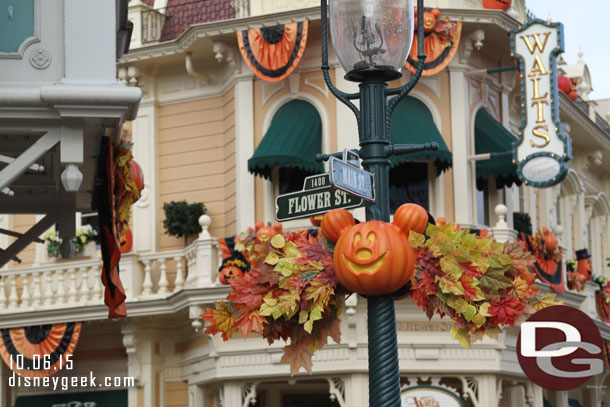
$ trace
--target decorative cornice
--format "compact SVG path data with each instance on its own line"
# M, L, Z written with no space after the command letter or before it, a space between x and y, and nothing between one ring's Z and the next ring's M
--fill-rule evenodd
M176 39L158 44L143 47L132 50L118 61L119 66L130 63L159 58L186 52L195 41L200 38L211 38L235 33L239 31L308 20L311 21L320 20L320 6L301 9L237 19L233 19L194 25L190 27ZM497 10L473 9L448 9L442 9L442 15L454 20L470 23L494 24L508 31L512 30L520 25L518 21L503 11Z
M559 91L560 95L559 99L560 103L560 111L568 117L579 124L598 142L600 146L606 149L610 149L610 135L605 132L595 123L590 119L588 115L581 111L564 93ZM573 130L571 134L574 134Z

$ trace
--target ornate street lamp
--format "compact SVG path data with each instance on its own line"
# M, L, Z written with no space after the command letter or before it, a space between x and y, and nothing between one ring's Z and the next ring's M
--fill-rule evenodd
M366 220L390 221L389 180L390 156L437 149L439 144L433 143L422 145L392 145L390 141L392 113L398 104L411 90L420 78L425 63L423 23L418 25L418 65L416 73L406 85L395 89L388 89L387 82L402 77L401 70L410 51L413 36L414 16L413 0L330 0L331 36L336 55L347 73L345 79L360 83L360 92L351 94L340 91L332 83L329 72L328 59L328 29L327 0L321 0L322 34L322 69L326 83L333 94L353 111L358 121L360 148L359 152L364 169L374 174L375 202L366 204ZM369 402L370 407L400 407L400 385L394 295L368 296ZM423 0L417 0L418 22L424 22ZM322 161L341 154L336 153L331 155L318 155L317 160ZM355 98L360 100L360 110L351 102ZM389 95L395 97L388 101Z

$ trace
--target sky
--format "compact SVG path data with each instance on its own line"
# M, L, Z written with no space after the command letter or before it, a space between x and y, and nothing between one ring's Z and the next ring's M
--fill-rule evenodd
M545 20L550 16L553 22L562 22L564 26L565 47L564 60L569 64L574 64L579 60L578 53L582 49L584 61L590 71L593 89L590 99L603 99L610 98L610 76L608 72L610 68L610 37L607 32L610 13L610 0L583 0L579 2L574 0L526 0L526 7L530 10L539 18Z

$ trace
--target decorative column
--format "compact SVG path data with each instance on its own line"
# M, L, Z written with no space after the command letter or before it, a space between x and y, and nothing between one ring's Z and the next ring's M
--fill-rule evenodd
M478 406L493 407L498 407L500 401L502 397L502 380L493 375L486 374L477 377L478 384L477 389L477 396Z
M473 183L473 176L467 156L472 155L473 150L471 143L470 113L468 95L468 85L462 68L450 68L450 85L451 120L453 155L454 203L455 219L455 223L466 225L470 225L474 223L473 203L473 194L475 186Z
M203 387L197 384L188 384L188 407L200 407L205 406L205 393Z
M210 287L216 280L216 272L218 264L218 255L215 247L216 243L216 239L212 238L208 230L211 223L211 218L207 215L203 215L198 219L202 229L198 239L195 242L196 246L195 257L189 262L189 269L186 284L187 287Z
M255 195L255 179L253 175L248 172L247 164L248 160L254 154L254 115L253 76L249 75L237 82L234 89L235 116L235 158L236 172L235 176L236 200L237 204L236 211L236 228L235 233L239 233L255 224L255 206L252 204L244 204L251 201Z
M222 391L223 401L222 405L226 407L242 407L242 387L239 383L229 382L225 382L222 387Z
M129 321L124 321L121 327L121 332L123 336L123 344L127 353L128 371L128 375L134 378L136 386L128 388L128 407L136 407L141 404L138 403L138 390L142 385L140 363L136 353L137 347L137 340L133 323Z
M140 198L133 207L133 235L134 241L133 246L135 252L156 252L158 245L158 231L159 225L157 221L159 217L158 188L157 147L158 143L157 130L157 103L154 97L154 77L147 77L145 84L140 77L140 84L145 86L145 95L140 106L137 118L132 125L132 139L134 143L133 152L134 159L141 165L144 176L145 186ZM132 73L129 78L137 78L137 73Z
M349 376L349 377L345 384L345 400L346 406L355 407L368 407L368 374L356 373Z

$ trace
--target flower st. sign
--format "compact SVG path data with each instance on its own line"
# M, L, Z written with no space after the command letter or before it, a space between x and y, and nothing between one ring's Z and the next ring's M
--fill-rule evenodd
M563 126L559 119L559 110L557 80L557 57L563 50L563 27L561 23L553 23L535 20L511 32L511 42L512 56L519 60L521 91L522 123L519 132L519 140L513 144L513 160L518 166L518 177L527 185L535 187L547 187L555 185L563 180L567 174L568 167L567 163L571 158L571 139L564 134Z

